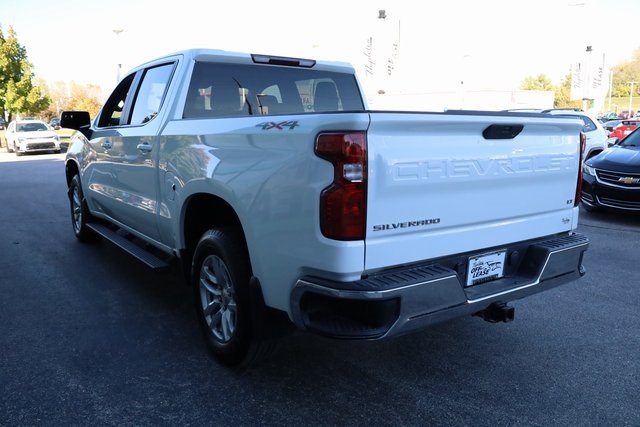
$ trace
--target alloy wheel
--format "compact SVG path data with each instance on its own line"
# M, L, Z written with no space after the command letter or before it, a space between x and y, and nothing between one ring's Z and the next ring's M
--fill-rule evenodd
M213 255L209 255L203 262L200 274L199 284L200 292L200 300L204 317L210 331L219 342L226 343L232 339L237 325L237 307L234 288L232 280L228 270L223 260L217 256Z

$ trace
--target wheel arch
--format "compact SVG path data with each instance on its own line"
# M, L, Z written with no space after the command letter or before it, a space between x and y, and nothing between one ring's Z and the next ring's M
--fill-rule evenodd
M586 155L584 159L585 160L586 160L599 154L604 150L597 148L590 150Z
M208 230L214 228L229 227L236 228L239 234L242 238L242 243L249 257L247 242L244 228L236 211L227 201L220 197L211 194L203 193L197 193L190 196L185 202L182 212L181 230L183 246L181 255L183 266L187 279L188 279L191 272L191 262L196 247L202 235Z
M70 184L72 179L75 175L79 175L79 168L78 164L74 161L72 160L68 160L65 164L65 174L67 186L68 188Z

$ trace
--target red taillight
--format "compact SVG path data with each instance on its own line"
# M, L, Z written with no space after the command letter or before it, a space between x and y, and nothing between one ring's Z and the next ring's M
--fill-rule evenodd
M580 155L579 162L578 175L576 187L576 192L574 200L574 207L577 207L581 201L581 197L583 181L583 168L584 154L586 147L586 142L587 138L585 133L581 131L580 136Z
M322 234L326 237L338 240L363 240L365 236L366 220L366 190L367 186L366 137L365 132L334 132L319 134L316 140L315 153L320 157L332 163L334 167L334 181L322 191L320 198L320 223Z

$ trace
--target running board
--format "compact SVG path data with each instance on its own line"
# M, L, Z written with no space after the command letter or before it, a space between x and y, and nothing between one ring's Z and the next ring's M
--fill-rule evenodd
M167 268L169 264L133 242L127 239L113 230L98 222L86 223L87 228L104 238L140 261L153 270L157 270Z

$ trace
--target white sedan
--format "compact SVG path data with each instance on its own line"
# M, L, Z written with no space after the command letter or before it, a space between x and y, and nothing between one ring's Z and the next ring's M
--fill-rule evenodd
M7 147L9 152L14 152L18 155L34 152L60 152L60 142L59 137L55 131L48 125L44 122L39 120L16 120L11 122L7 128L6 133Z

